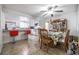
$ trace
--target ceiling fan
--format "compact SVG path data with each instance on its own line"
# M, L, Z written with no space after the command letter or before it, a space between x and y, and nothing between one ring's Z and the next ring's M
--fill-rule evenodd
M48 5L47 10L41 10L40 12L44 13L43 14L42 16L44 16L48 14L52 15L50 16L53 17L53 12L62 12L64 11L56 8L60 7L57 5L54 6L49 6Z

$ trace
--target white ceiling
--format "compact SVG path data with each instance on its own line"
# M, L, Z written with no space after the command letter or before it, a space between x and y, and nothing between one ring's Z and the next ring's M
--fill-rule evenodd
M17 11L31 15L35 17L40 15L43 14L39 11L44 10L45 10L48 6L51 6L48 4L6 4L2 6L4 7L3 8L12 10ZM66 5L62 4L64 5L58 5L60 6L56 9L61 9L65 11L63 13L67 13L71 12L76 11L76 6L78 5L72 4L64 4ZM53 13L56 15L61 15L62 13ZM45 9L44 9L44 8L45 8Z

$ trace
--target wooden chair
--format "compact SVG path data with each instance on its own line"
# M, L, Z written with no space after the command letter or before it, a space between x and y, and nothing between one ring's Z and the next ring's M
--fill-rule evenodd
M52 46L53 48L54 42L49 36L48 38L48 33L46 29L39 29L39 32L40 36L39 37L40 41L39 39L40 43L40 48L42 48L44 44L45 46L46 44L47 50L48 53L48 48Z
M65 35L64 39L58 42L61 47L62 45L62 49L63 48L65 52L67 52L69 41L69 32L71 31L67 30Z
M40 29L38 29L38 31L39 43L41 42L41 36Z
M66 35L64 41L64 50L67 52L69 40L69 36L70 30L67 30Z

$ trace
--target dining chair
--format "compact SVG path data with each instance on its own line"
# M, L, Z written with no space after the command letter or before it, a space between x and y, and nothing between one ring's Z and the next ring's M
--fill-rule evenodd
M70 30L67 30L66 35L64 41L64 50L67 52L68 47L69 43L69 36Z
M39 39L40 43L40 49L45 45L47 47L47 51L48 53L48 48L52 46L53 48L54 42L48 35L48 31L45 29L39 29L39 33L40 35L39 37L40 41Z
M69 36L70 30L66 30L65 34L62 35L64 35L63 38L59 38L58 43L57 41L57 46L61 46L64 50L66 53L68 48L69 42Z

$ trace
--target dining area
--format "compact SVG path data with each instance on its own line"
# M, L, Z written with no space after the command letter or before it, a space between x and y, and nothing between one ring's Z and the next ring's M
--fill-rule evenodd
M3 49L2 53L3 55L7 54L6 55L10 54L8 55L19 55L17 54L22 55L20 54L25 55L23 54L32 55L66 55L64 54L69 55L76 55L76 53L79 54L79 26L77 18L78 14L77 16L78 11L75 11L78 6L78 5L73 4L69 5L68 4L64 5L61 4L61 6L59 5L52 6L52 5L50 6L41 4L39 5L40 4L32 5L30 4L26 5L28 4L23 5L22 3L22 5L18 5L14 4L10 5L7 4L2 6L5 6L3 12L2 18L3 18L1 22L2 33L2 37L1 41L3 46L2 51ZM45 7L46 9L45 11L40 9L44 9L41 7ZM25 12L24 13L20 13L22 12L21 9ZM13 10L9 9L12 8L13 8ZM57 10L54 9L56 8ZM36 11L37 9L37 13ZM20 7L21 6L23 7ZM8 9L10 10L7 10ZM19 10L16 10L17 9ZM52 10L53 9L55 10ZM55 13L52 13L53 12ZM24 14L25 13L27 14Z
M54 29L49 30L45 28L40 28L38 29L39 35L40 49L42 49L45 44L47 51L46 49L47 53L50 47L53 49L58 46L61 47L62 47L62 48L66 53L68 49L69 39L70 39L69 36L70 31L71 30L67 29L67 21L65 20L57 19L53 21L48 22L50 23L51 23L51 24L53 28ZM60 22L62 27L63 25L63 28L59 27L60 28L55 28L53 27L58 25L59 26L58 22L59 24ZM55 25L52 24L56 23L55 24ZM64 26L63 24L64 22Z

